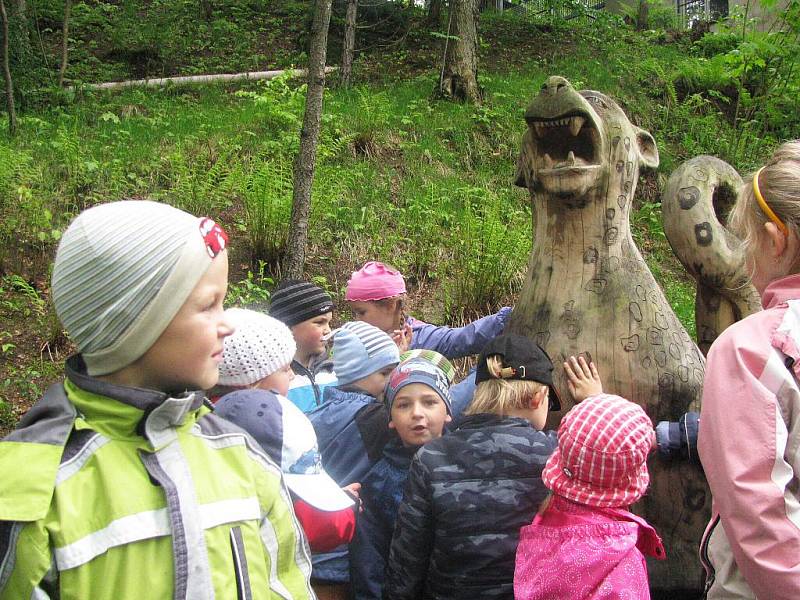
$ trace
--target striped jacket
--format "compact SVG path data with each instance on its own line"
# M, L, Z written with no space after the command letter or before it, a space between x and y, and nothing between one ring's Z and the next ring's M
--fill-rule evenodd
M714 343L709 353L703 391L698 450L713 495L712 518L701 545L701 557L708 574L708 599L756 598L775 600L800 599L800 389L797 384L800 373L800 274L774 281L765 291L762 302L765 309L729 327Z
M82 374L79 356L68 361L66 382L52 386L20 423L20 427L0 443L0 600L59 598L63 600L130 600L143 598L207 600L220 599L315 598L309 584L310 560L306 542L296 520L279 469L242 430L210 413L200 393L190 393L174 398L158 392L112 385Z

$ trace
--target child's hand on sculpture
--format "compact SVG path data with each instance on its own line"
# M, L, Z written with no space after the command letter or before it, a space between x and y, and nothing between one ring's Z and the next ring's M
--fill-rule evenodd
M564 367L567 377L568 388L574 399L577 403L589 397L599 394L603 392L602 382L597 369L593 362L587 362L583 356L572 356L564 363Z

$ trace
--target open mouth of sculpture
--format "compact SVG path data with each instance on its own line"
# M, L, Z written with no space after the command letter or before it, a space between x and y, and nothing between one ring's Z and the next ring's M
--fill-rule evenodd
M591 117L585 114L569 114L553 119L533 119L529 121L536 139L536 171L579 170L600 165L601 136Z

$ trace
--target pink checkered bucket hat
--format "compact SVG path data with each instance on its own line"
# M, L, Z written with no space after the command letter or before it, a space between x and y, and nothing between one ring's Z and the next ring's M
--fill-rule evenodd
M562 419L558 432L558 446L549 459L542 475L544 484L555 493L576 502L597 507L626 507L640 499L648 487L649 477L646 461L653 442L653 424L641 407L618 396L601 394L587 399L570 410Z

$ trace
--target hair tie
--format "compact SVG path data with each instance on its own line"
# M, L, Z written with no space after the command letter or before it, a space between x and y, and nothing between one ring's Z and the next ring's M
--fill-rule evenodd
M759 187L758 179L761 172L765 167L762 166L755 174L753 178L753 189L755 197L761 209L772 222L778 227L785 237L788 237L788 229L784 222L778 217L772 209L768 206L761 193Z

